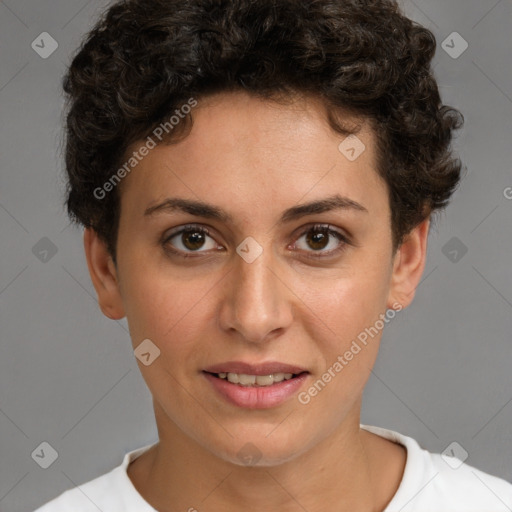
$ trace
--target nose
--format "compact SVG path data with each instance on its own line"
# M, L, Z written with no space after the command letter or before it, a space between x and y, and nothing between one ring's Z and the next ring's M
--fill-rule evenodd
M241 340L251 343L262 343L271 339L283 332L291 325L293 319L292 300L293 294L285 283L284 276L280 275L280 271L270 248L265 250L254 262L249 263L235 253L234 257L233 268L226 277L223 288L222 302L219 316L222 329L226 331L237 332Z

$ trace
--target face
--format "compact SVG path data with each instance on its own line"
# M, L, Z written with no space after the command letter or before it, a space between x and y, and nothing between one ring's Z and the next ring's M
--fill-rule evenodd
M427 223L415 229L397 254L393 253L387 184L377 175L374 133L364 122L357 136L367 148L352 162L337 148L345 138L329 129L321 102L308 98L286 106L260 100L238 92L203 98L193 111L194 125L189 135L177 144L155 147L122 182L116 267L93 232L86 232L86 248L90 271L104 312L113 319L127 315L134 350L148 338L161 354L148 365L137 363L153 396L160 433L178 431L217 457L240 464L240 451L254 444L264 466L291 460L349 424L358 426L360 399L377 354L383 324L389 321L386 310L407 307L423 269ZM232 381L241 380L238 384L221 377L228 372Z

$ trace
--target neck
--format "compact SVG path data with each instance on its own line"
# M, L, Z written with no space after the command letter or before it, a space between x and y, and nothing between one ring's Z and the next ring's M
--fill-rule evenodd
M158 421L158 416L164 413L155 405L160 441L130 465L128 474L138 491L153 508L162 512L179 510L209 512L221 510L229 512L242 509L247 512L267 510L320 512L329 509L345 512L370 511L375 512L383 510L398 486L403 471L397 471L393 482L382 482L382 475L389 466L389 457L383 456L382 443L392 444L359 428L359 408L329 436L294 458L279 465L250 467L236 465L214 455L184 434L175 424Z

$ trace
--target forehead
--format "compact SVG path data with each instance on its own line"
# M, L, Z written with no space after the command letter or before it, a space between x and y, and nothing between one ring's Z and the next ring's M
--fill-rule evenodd
M135 200L144 209L172 195L223 203L230 202L234 205L260 208L264 205L281 205L285 202L298 203L302 198L310 200L339 193L363 204L368 203L377 204L378 195L387 196L386 187L376 170L375 137L369 123L340 114L343 125L357 129L357 139L349 139L329 127L326 108L320 100L312 98L302 98L283 104L254 97L244 93L222 93L199 100L192 112L193 124L186 137L175 143L159 145L145 156L123 184L122 202ZM347 146L354 146L357 158L353 160L354 152L346 152ZM130 151L136 150L144 141L131 146Z
M356 131L372 146L373 134L367 121L339 112L338 119L347 130L345 134L336 133L329 125L327 119L327 107L319 98L309 95L289 97L279 101L259 98L244 92L233 92L216 94L203 98L193 112L194 124L196 128L188 139L189 144L213 144L228 149L232 148L238 151L263 152L268 148L273 149L273 155L278 157L286 154L289 159L291 151L297 154L307 152L314 154L317 148L337 146L342 138ZM311 142L313 146L304 147L303 142Z

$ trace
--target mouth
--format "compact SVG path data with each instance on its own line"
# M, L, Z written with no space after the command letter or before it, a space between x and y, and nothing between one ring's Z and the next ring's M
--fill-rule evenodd
M256 409L265 409L279 406L286 402L304 386L310 372L300 367L277 362L258 364L251 364L240 362L228 362L206 368L201 371L216 393L231 404L241 408Z
M281 382L294 379L304 374L309 373L304 371L299 373L287 373L279 372L266 375L254 375L241 373L225 372L213 373L209 372L205 372L217 378L226 380L232 384L235 384L244 387L268 387Z

